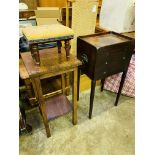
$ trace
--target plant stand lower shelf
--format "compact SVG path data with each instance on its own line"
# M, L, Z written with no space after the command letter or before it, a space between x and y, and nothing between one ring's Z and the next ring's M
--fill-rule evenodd
M47 116L48 120L52 120L69 112L72 111L72 107L70 102L64 94L62 94L46 99L45 101Z

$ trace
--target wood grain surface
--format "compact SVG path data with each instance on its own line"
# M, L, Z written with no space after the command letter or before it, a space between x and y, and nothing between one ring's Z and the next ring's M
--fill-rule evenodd
M69 71L71 71L76 67L80 65L81 65L81 61L78 60L75 56L71 55L70 54L70 58L67 59L66 57L66 53L63 47L62 52L61 54L58 54L57 48L53 48L51 49L47 49L41 50L39 51L40 55L40 59L41 63L40 66L35 64L35 63L33 60L30 52L21 53L21 56L28 73L30 77L45 76L45 74L51 74L46 76L55 76L64 73L68 70Z

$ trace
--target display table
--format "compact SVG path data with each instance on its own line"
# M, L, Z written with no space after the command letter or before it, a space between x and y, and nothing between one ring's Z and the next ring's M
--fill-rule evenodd
M58 49L55 48L51 49L47 49L41 50L39 51L40 57L40 66L35 64L32 57L30 52L21 53L21 57L27 71L27 73L26 74L24 68L20 69L20 77L25 80L29 78L31 80L33 87L34 92L39 104L39 106L43 119L44 124L46 129L47 137L51 137L50 130L48 124L48 120L50 120L62 115L68 112L72 109L72 120L73 124L77 124L77 67L82 64L81 63L75 56L71 55L70 55L69 59L67 58L64 50L62 50L62 52L58 54L57 50ZM53 77L59 75L61 75L72 71L73 79L72 103L72 107L71 108L70 103L67 98L64 94L56 96L52 98L45 98L43 95L42 90L42 86L40 80L43 79Z

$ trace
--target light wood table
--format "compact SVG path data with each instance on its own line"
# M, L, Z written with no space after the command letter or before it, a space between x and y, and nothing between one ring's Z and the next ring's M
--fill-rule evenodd
M72 72L73 79L72 86L73 84L72 95L72 122L73 124L77 124L77 69L80 64L81 66L81 62L74 56L72 55L71 54L69 59L66 58L66 55L64 50L60 53L57 52L57 48L52 48L54 49L48 49L40 50L40 65L36 65L32 57L30 52L21 53L21 57L24 65L25 65L25 70L24 67L20 68L20 77L25 80L29 78L31 80L33 87L34 92L39 104L39 106L43 119L47 135L47 138L51 136L49 127L48 122L48 120L53 119L68 112L70 108L69 103L65 95L58 95L58 97L51 98L45 99L42 92L42 86L40 80L43 79L48 78L67 73ZM26 68L27 74L25 71Z

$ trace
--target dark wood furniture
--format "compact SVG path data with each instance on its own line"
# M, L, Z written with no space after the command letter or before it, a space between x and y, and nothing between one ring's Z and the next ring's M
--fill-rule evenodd
M47 135L47 138L51 136L49 127L48 122L48 121L64 114L65 114L71 110L72 110L72 120L73 124L77 124L77 67L82 64L81 63L75 56L71 55L70 56L68 60L66 57L65 52L63 49L62 52L58 54L56 48L52 48L54 49L47 49L41 50L39 51L41 64L40 66L36 65L34 62L30 52L21 53L21 57L24 65L25 65L25 69L22 67L20 70L20 77L25 80L29 77L32 83L35 96L38 102L39 108L42 115ZM53 97L45 97L42 91L42 86L40 80L43 79L53 77L58 75L62 75L71 72L72 72L73 78L73 82L72 101L74 103L70 107L70 103L67 98L64 94L64 90L62 91L63 93ZM27 70L27 74L22 71L26 69Z
M91 90L90 101L89 118L93 117L92 116L92 114L94 95L96 82L97 80L101 80L102 86L102 91L103 89L103 85L105 78L111 75L121 72L123 72L122 78L121 80L119 89L115 103L115 107L117 105L126 75L128 67L132 54L134 50L134 39L122 35L114 32L107 32L105 33L101 33L83 36L78 37L77 40L77 55L78 59L82 61L83 65L78 70L78 100L79 98L79 93L80 73L81 71L88 76L91 80Z
M26 108L25 107L26 101L23 94L25 93L23 92L19 89L19 132L20 136L22 134L31 134L32 132L32 128L28 123L27 125L26 117L26 113L25 112ZM21 84L21 82L19 82L20 88L22 87Z
M19 108L20 112L19 110L19 133L20 135L24 133L26 133L27 135L27 133L31 134L32 130L32 127L30 125L26 123L26 118L25 109L20 107L19 106L20 110Z
M19 19L22 18L27 18L27 19L33 16L35 16L35 14L34 10L29 10L31 9L27 10L20 10L19 13Z

